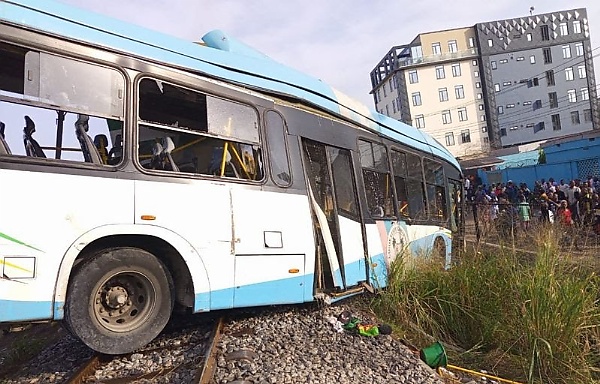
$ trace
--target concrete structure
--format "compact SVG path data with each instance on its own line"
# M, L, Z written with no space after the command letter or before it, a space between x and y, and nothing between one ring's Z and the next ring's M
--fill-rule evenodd
M476 24L471 27L419 34L410 44L392 47L371 73L372 90L376 109L380 112L424 130L440 141L456 156L463 159L484 156L491 151L511 147L517 148L529 144L588 131L600 127L600 115L595 101L597 96L587 14L585 8Z

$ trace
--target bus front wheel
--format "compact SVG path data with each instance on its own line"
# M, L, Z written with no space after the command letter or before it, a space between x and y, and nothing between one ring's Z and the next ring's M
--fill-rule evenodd
M131 352L146 345L161 332L169 320L174 303L172 278L168 270L154 255L141 249L124 247L102 250L83 262L76 269L69 285L65 307L65 320L70 330L88 346L98 352L108 354L122 354Z

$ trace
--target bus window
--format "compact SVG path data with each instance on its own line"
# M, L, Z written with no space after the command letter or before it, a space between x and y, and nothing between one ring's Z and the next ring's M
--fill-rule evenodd
M0 43L0 60L4 63L0 68L0 95L4 97L0 105L0 113L3 129L2 150L0 155L8 155L85 162L101 165L117 165L122 158L115 149L122 146L123 93L125 85L123 76L116 70L32 50L6 43Z
M261 151L258 141L258 116L252 108L238 103L223 100L181 87L150 79L142 79L139 86L140 112L138 155L140 164L147 169L236 178L250 180L262 180L264 175Z
M447 216L446 191L445 188L443 167L442 167L441 163L427 159L424 159L424 170L427 189L428 210L429 210L431 219L445 220Z
M329 147L329 151L331 164L331 168L335 186L335 191L339 214L344 215L355 220L359 219L359 215L357 198L350 152L347 150Z
M406 154L407 166L407 189L410 217L416 219L426 219L427 215L425 193L423 184L423 180L421 159L419 156L408 153Z
M410 217L410 210L407 189L407 173L406 156L404 153L394 150L391 151L392 168L394 176L394 182L396 190L399 214L401 218Z
M284 121L280 114L274 111L268 111L265 113L266 127L266 135L268 147L269 160L272 180L275 184L282 187L286 187L291 185L291 172L287 152L286 129Z
M382 144L359 140L359 149L368 208L371 216L375 218L390 217L394 216L393 197L393 189L391 185L391 176L389 170L386 146Z

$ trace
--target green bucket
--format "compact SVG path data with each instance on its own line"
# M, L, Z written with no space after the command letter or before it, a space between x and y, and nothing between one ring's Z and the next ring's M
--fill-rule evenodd
M447 364L447 356L445 350L443 346L440 342L436 342L420 350L420 358L430 367L434 369L441 367L445 367Z

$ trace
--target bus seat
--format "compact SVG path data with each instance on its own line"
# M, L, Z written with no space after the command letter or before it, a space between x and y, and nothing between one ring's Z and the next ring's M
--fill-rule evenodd
M7 142L6 143L4 131L5 129L5 123L4 123L0 121L0 155L10 155L11 153L10 149Z
M95 145L91 138L87 133L89 129L89 116L87 115L79 114L75 126L76 135L81 147L85 161L91 163L98 164L102 164L102 160Z
M121 161L123 154L122 155L123 150L122 143L122 136L123 135L119 134L115 136L115 139L114 144L108 154L108 164L112 165L116 165L117 164Z
M165 145L163 150L164 156L168 161L170 165L172 171L179 172L179 169L172 157L171 153L175 148L175 146L171 138L167 136L164 140Z
M35 124L31 118L26 115L25 120L26 124L23 131L24 133L23 140L24 138L24 144L27 156L33 157L46 158L45 154L39 144L32 136L35 131Z
M108 139L106 135L102 134L99 134L94 137L94 144L99 154L103 164L108 164L108 148L107 150L108 143Z
M175 149L175 145L170 137L162 138L162 143L156 142L153 147L153 154L151 162L151 169L164 170L169 170L179 172L179 168L174 161L170 153Z

